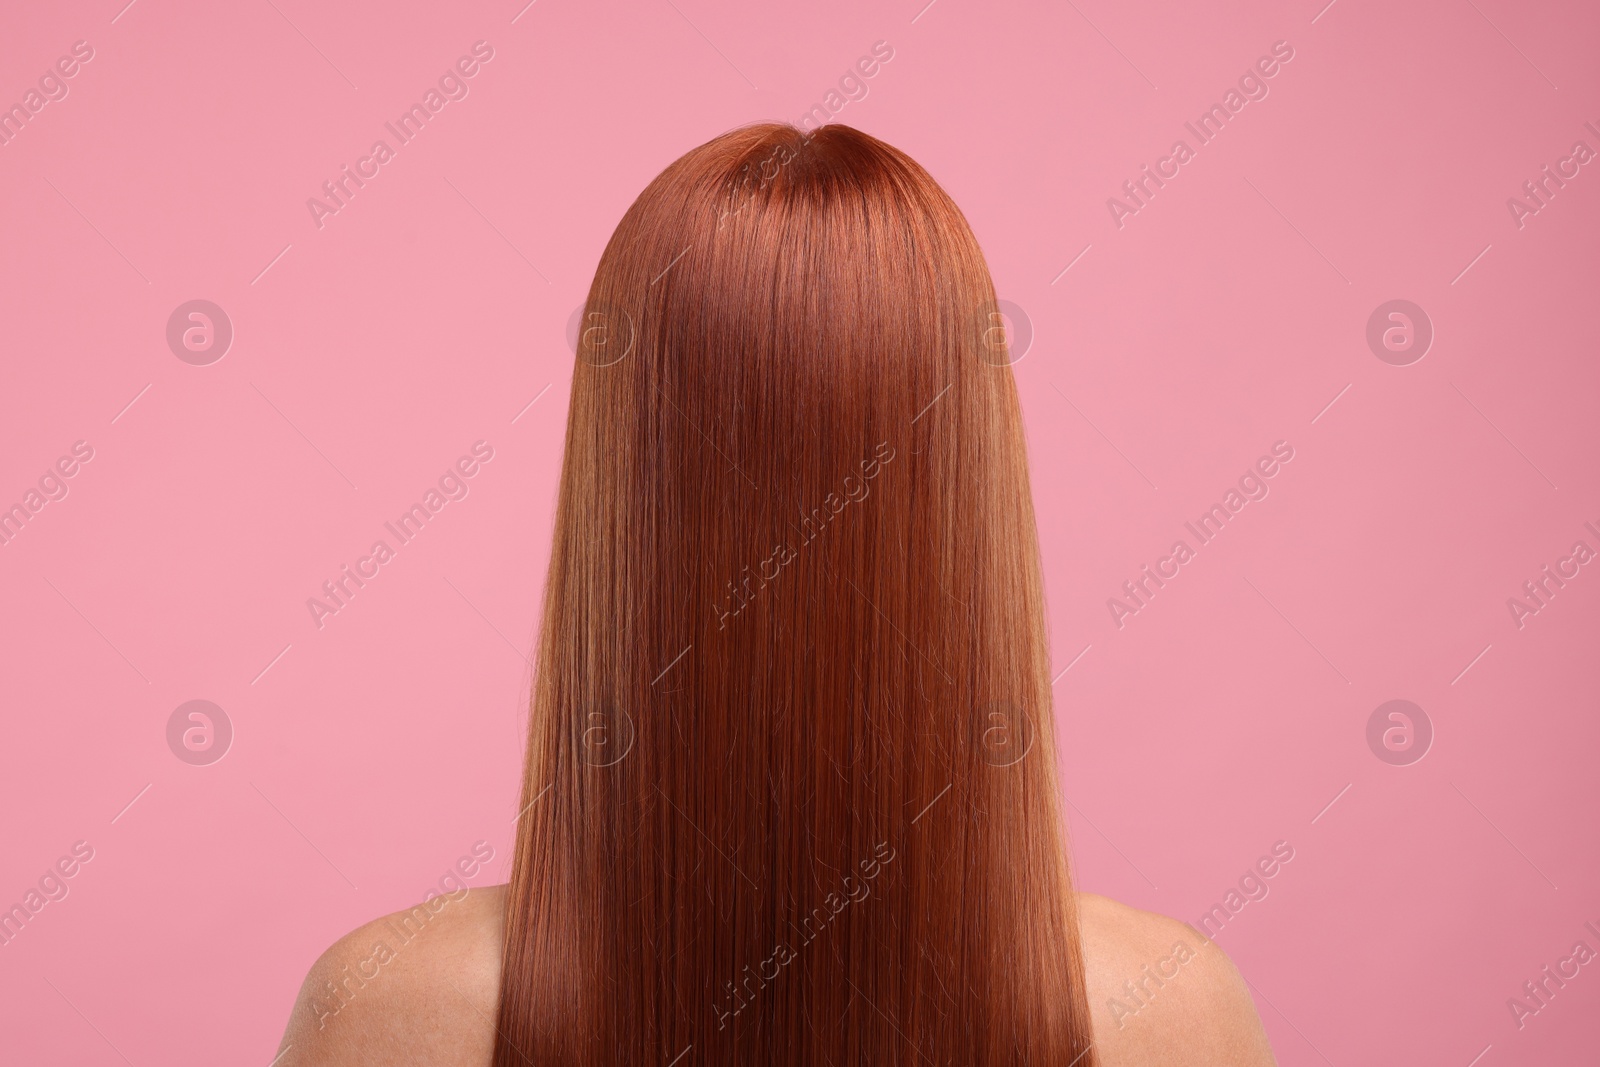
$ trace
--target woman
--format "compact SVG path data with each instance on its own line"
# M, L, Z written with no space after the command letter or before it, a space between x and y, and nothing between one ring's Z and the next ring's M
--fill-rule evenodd
M284 1066L327 1064L958 1064L1271 1064L1272 1058L1246 988L1221 951L1183 924L1071 891L1059 803L1042 594L1021 416L990 276L964 216L924 170L898 150L850 128L754 125L717 137L666 168L627 211L602 256L583 312L535 680L515 858L509 884L423 909L417 935L394 947L395 917L348 935L312 968L280 1049Z

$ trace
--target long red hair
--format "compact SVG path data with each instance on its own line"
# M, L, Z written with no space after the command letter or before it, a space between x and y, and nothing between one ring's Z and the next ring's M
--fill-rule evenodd
M689 152L655 178L627 211L602 255L583 313L535 674L519 827L508 897L495 1067L670 1065L1094 1065L1077 924L1059 810L1041 579L1019 404L986 262L960 210L917 162L881 141L836 123L810 133L766 123L734 130Z

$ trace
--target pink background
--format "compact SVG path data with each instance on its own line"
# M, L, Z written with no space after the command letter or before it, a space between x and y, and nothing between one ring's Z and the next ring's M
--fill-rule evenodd
M612 227L649 178L686 149L749 120L798 119L879 39L895 54L837 116L917 157L969 214L1004 298L1025 310L1035 337L1016 369L1027 416L1047 578L1072 842L1080 886L1194 922L1279 840L1295 856L1217 936L1249 980L1281 1063L1500 1065L1593 1063L1600 1034L1600 963L1588 965L1519 1030L1505 1002L1599 923L1599 565L1588 565L1519 629L1506 601L1600 522L1594 299L1600 175L1590 163L1520 229L1506 202L1600 123L1599 18L1588 5L1497 0L1119 5L1104 0L995 6L964 0L756 7L727 0L337 5L299 1L100 0L15 7L0 34L0 104L17 100L80 39L95 55L0 153L0 506L10 506L80 439L95 456L0 552L3 627L0 906L10 906L80 839L95 856L0 954L0 1058L8 1063L268 1065L305 969L329 942L365 920L416 901L480 838L497 852L478 884L500 879L512 842L527 678L573 359L562 337ZM305 603L480 438L496 458L320 631ZM305 205L479 39L495 57L345 208L318 228ZM1296 450L1269 488L1119 629L1107 604L1279 440ZM1176 139L1280 39L1295 57L1121 229L1106 202ZM1420 304L1436 329L1430 351L1407 367L1380 362L1364 339L1372 310L1396 297ZM164 340L172 310L196 297L220 304L236 331L226 357L206 367L179 361ZM192 767L167 748L167 718L189 699L214 700L236 731L224 760ZM1419 704L1436 732L1425 760L1390 766L1367 747L1367 717L1391 698Z

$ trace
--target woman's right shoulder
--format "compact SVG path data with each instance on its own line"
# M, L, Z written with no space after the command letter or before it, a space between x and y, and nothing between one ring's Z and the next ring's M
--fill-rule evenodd
M1235 966L1217 945L1186 924L1159 914L1136 909L1102 896L1079 893L1077 905L1095 1045L1101 1067L1136 1067L1159 1063L1166 1067L1273 1067L1275 1062L1250 991Z
M362 1067L407 1062L480 1067L490 1062L498 1001L505 885L494 885L443 895L365 924L335 941L311 966L293 1009L273 1067Z

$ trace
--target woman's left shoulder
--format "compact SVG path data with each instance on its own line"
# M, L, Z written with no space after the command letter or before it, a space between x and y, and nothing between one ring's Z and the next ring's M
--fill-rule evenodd
M274 1067L356 1067L412 1061L477 1067L490 1062L499 989L505 886L496 884L433 897L415 906L367 923L334 942L311 966L290 1016Z
M1106 1067L1159 1062L1165 1065L1240 1065L1268 1067L1275 1062L1247 984L1224 951L1189 925L1159 914L1140 910L1099 895L1079 893L1076 897L1091 1014L1101 1066Z

